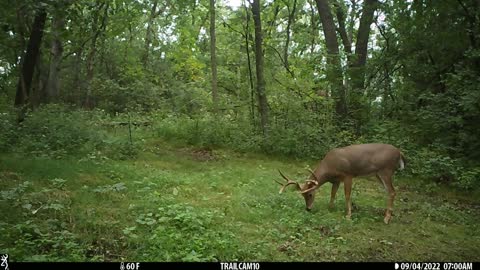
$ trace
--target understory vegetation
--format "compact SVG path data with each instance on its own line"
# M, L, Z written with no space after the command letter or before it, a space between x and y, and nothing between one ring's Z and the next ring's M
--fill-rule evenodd
M318 161L314 154L292 158L292 153L277 147L268 155L259 153L263 146L262 141L228 140L230 131L237 139L242 131L225 120L199 119L200 125L185 117L172 122L172 116L151 115L141 120L137 115L110 117L101 111L75 111L59 106L47 106L40 109L19 127L1 133L6 142L0 159L0 210L3 214L0 229L3 238L0 249L16 261L111 261L126 260L149 261L224 261L240 260L259 261L381 261L389 260L434 261L460 261L476 259L480 247L479 226L480 206L478 189L466 191L460 186L432 181L429 177L421 177L416 170L422 167L434 171L432 159L423 160L421 155L410 157L405 170L397 173L394 182L397 191L392 224L386 225L382 223L387 194L375 179L356 179L353 189L354 212L351 221L345 219L345 200L341 191L334 209L327 209L330 184L319 189L313 212L305 212L303 199L294 191L278 194L279 186L273 180L279 180L278 169L297 179L305 178L306 168L313 168ZM2 123L9 124L9 114L2 114ZM150 126L134 126L135 122L149 122ZM209 127L195 132L199 125Z

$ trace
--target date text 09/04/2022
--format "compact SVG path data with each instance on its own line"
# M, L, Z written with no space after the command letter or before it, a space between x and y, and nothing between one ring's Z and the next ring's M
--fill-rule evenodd
M398 270L472 270L474 265L470 262L471 263L463 262L449 262L435 263L431 262L427 263L413 262L410 262L406 263L395 263L395 269Z

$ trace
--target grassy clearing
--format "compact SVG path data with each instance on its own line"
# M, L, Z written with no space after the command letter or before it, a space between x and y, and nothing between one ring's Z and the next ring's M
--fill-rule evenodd
M229 260L268 261L419 261L432 260L453 261L476 260L480 250L480 204L477 194L462 194L418 180L403 178L399 174L395 180L397 196L393 221L390 225L383 225L383 213L387 195L375 179L357 179L353 189L354 212L351 221L345 220L343 189L339 191L335 209L329 210L327 206L330 190L329 183L319 190L313 211L306 213L302 197L292 191L278 195L279 186L272 180L279 179L277 167L293 178L301 179L307 174L304 168L314 166L316 162L285 160L250 154L241 154L223 150L208 150L169 144L159 140L149 140L135 159L122 161L92 157L84 159L58 159L38 158L9 154L0 155L0 210L3 217L0 223L0 253L9 253L13 261L100 261L125 260L148 261L206 261Z

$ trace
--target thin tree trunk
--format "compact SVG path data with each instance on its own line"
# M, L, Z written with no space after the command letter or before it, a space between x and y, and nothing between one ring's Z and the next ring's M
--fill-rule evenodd
M70 102L74 103L79 106L81 106L81 102L82 92L83 87L81 81L81 73L82 61L83 47L78 47L75 52L74 69L74 75L73 82L74 92L72 93Z
M37 13L34 20L31 31L27 49L22 61L22 66L17 87L17 88L14 106L20 106L24 105L28 103L31 89L35 65L40 51L40 47L43 35L43 32L47 14L44 8L41 8ZM23 116L20 116L19 120L22 120Z
M265 90L264 65L263 44L263 36L262 32L261 21L260 0L253 0L252 7L252 12L254 21L255 29L255 53L256 65L257 87L257 93L259 105L259 109L261 124L262 131L265 137L267 136L268 126L268 104L266 95Z
M290 13L290 9L287 3L287 8L289 12L288 17L288 19L286 31L286 36L284 52L284 64L287 71L294 77L294 73L290 70L289 65L288 59L289 51L289 46L291 35L291 27L294 22L297 0L294 0L293 3L292 11Z
M311 9L311 31L312 29L310 36L311 34L311 39L310 54L313 55L315 49L316 43L316 36L318 31L317 28L317 23L315 19L315 10L314 8L315 4L309 1L309 2Z
M144 52L142 56L142 61L144 68L146 68L148 64L149 53L150 49L151 39L151 31L152 25L157 13L156 9L157 9L158 0L154 0L153 4L148 21L147 26L145 39Z
M346 107L345 90L343 86L343 79L339 53L339 47L335 30L335 26L332 14L329 5L328 0L316 0L317 6L319 13L325 38L328 56L327 57L327 78L332 87L332 96L336 102L336 112L342 118L346 116Z
M250 21L250 13L244 1L245 12L246 14L245 38L245 43L247 58L248 69L249 79L250 92L251 106L251 110L252 124L255 125L255 105L254 86L253 75L251 62L250 53L250 27L249 29Z
M94 66L95 58L97 50L97 40L100 34L104 29L106 25L106 20L108 13L108 4L103 3L99 4L98 12L95 13L92 26L93 34L94 35L91 42L90 51L87 57L87 90L85 102L84 106L87 108L92 108L94 105L92 94L92 83L94 76ZM104 6L104 14L102 20L101 26L99 28L97 24L99 20L99 14L102 9Z
M62 58L63 51L63 47L60 39L60 35L63 30L65 23L62 12L57 12L53 18L52 27L52 32L53 38L51 46L51 58L49 70L49 74L46 91L46 102L52 102L56 100L59 94L59 77L60 65Z
M212 99L215 113L217 113L218 106L217 77L217 72L216 49L216 44L215 21L215 0L210 0L210 51L211 61L212 83Z

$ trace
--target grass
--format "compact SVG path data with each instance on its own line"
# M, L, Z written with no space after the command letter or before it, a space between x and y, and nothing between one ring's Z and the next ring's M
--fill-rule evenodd
M386 193L375 179L355 179L353 190L354 211L350 221L344 218L345 203L342 188L338 192L335 209L327 209L331 185L324 185L317 193L314 209L310 212L305 211L303 198L292 190L278 195L279 187L273 180L279 178L277 169L298 180L307 175L306 167L314 166L316 162L281 159L252 154L244 154L223 150L212 151L176 145L156 139L147 141L135 159L127 160L104 159L99 157L53 159L11 154L0 154L0 211L3 217L0 221L0 253L9 253L12 261L218 261L244 260L254 261L473 261L480 253L480 204L477 195L459 193L442 186L428 185L424 181L397 176L394 183L397 190L392 223L388 225L383 224L383 214L386 203Z

